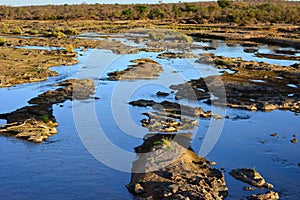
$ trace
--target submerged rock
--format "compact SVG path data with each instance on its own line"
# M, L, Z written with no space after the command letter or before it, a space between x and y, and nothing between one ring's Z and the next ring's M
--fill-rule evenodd
M264 193L266 194L252 194L251 196L247 197L247 200L278 200L279 198L279 194L277 192L269 191L269 192Z
M167 200L176 199L189 199L193 200L200 199L224 199L228 194L228 190L225 183L224 176L221 171L210 167L210 162L194 153L189 147L190 143L190 134L181 134L177 135L171 134L156 134L146 138L143 145L135 148L138 158L133 164L131 180L127 186L128 190L140 199L163 199Z
M253 186L259 187L263 187L271 189L273 188L273 185L271 184L266 182L265 180L256 170L247 168L242 168L240 169L233 169L230 173L230 175L237 179L247 183Z

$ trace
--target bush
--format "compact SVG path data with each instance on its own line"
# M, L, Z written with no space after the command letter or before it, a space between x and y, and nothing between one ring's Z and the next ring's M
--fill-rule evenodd
M7 41L7 39L5 38L0 37L0 46L3 46Z
M30 30L26 31L26 32L31 35L35 35L39 34L39 31L37 30Z
M73 53L74 52L74 48L72 44L70 44L65 47L65 51L69 53Z
M19 27L16 27L13 31L14 34L18 34L22 35L23 34L23 30Z
M74 28L68 28L63 31L63 32L68 35L78 35L79 34L77 30Z
M58 31L59 32L55 31L52 33L52 36L58 38L63 38L67 36L62 32Z

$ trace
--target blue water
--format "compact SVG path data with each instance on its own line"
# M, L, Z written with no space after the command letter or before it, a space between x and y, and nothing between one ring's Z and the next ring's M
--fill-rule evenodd
M0 113L10 112L26 105L28 100L50 89L55 89L51 84L71 78L93 78L97 87L95 96L100 100L85 100L72 102L68 101L54 106L54 114L59 125L58 129L59 133L43 144L35 144L0 135L0 189L1 199L135 199L124 186L130 182L131 163L136 159L133 148L143 143L142 137L149 131L140 126L140 120L145 117L141 114L151 109L128 106L129 101L141 99L165 100L174 101L174 93L165 98L155 96L158 91L170 92L169 85L182 83L190 79L220 74L219 70L209 65L194 63L195 59L159 59L155 57L159 54L142 52L132 55L115 55L111 51L98 49L82 52L77 65L52 67L60 76L50 78L44 82L25 84L9 88L0 88ZM300 175L299 171L300 155L299 143L294 144L290 142L293 134L300 135L298 127L300 123L300 117L289 111L253 112L227 108L226 113L232 119L225 119L222 131L211 151L206 155L207 159L217 162L217 168L222 168L229 188L229 199L240 199L252 193L261 193L260 188L252 192L241 190L246 184L232 178L228 173L231 169L243 167L255 167L268 181L274 185L274 190L280 192L281 199L297 199L300 195ZM161 64L164 70L157 79L149 80L121 81L117 82L105 80L108 72L125 69L131 60L145 57L154 59ZM207 135L216 133L208 131L217 124L208 119L200 119L198 127L190 131L195 134L192 146L196 153L200 152ZM232 57L236 56L264 61L242 51L241 47L229 47L224 43L216 41L220 43L215 53L226 56ZM212 110L211 106L196 101L183 101L183 103L195 106L202 106L206 110ZM274 61L285 65L293 62L289 61ZM279 138L269 136L275 132L279 133ZM234 120L237 115L247 119ZM265 51L263 46L259 51ZM6 122L0 120L0 125Z

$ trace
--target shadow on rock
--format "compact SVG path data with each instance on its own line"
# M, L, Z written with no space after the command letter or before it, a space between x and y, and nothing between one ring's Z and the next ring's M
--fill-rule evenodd
M143 145L135 148L138 158L133 164L131 180L127 186L128 190L140 199L208 199L224 199L228 194L228 190L225 183L224 176L219 170L210 167L210 162L194 153L192 149L190 149L191 134L182 133L177 135L173 134L163 134L147 135Z
M53 110L52 105L57 103L61 103L67 100L80 99L84 99L91 98L91 95L93 95L95 90L94 81L89 79L79 80L72 79L56 84L61 87L55 90L51 90L41 94L34 98L28 101L31 104L37 104L30 106L26 106L10 113L4 114L0 114L0 118L7 120L7 124L0 127L0 133L4 135L11 136L23 139L37 143L40 143L46 140L51 136L57 133L56 128L58 125L54 116L53 115Z

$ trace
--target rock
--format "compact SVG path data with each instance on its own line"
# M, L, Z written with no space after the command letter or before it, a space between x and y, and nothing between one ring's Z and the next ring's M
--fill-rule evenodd
M222 172L217 169L210 168L209 164L210 162L194 153L190 148L191 136L187 136L183 134L179 135L180 139L176 134L155 134L145 137L144 143L140 146L135 148L138 158L133 164L131 180L127 186L128 190L136 195L138 199L163 199L167 200L180 199L190 199L194 200L199 199L223 199L227 197L228 192ZM143 192L138 194L134 193L133 189L138 182L143 188ZM163 142L163 144L157 144Z
M134 192L136 194L141 194L143 191L144 190L142 186L139 184L139 183L135 185Z
M251 48L247 48L243 50L244 52L249 53L255 53L259 50L257 49Z
M210 111L204 111L203 108L199 107L195 108L188 106L178 104L180 103L172 102L168 101L156 102L152 100L146 100L140 99L142 100L133 101L129 102L130 105L144 107L150 106L154 109L159 111L163 111L169 113L175 114L179 114L183 116L196 117L208 118L213 117L214 114Z
M243 187L243 190L248 191L254 191L256 189L253 187Z
M158 78L159 74L163 72L163 69L160 64L159 65L156 61L146 58L143 58L134 60L130 61L137 64L132 65L129 65L127 69L121 71L117 71L108 73L109 80L114 80L112 81L119 80L126 80L145 79L153 79Z
M167 53L162 53L157 56L157 58L196 58L199 56L192 54L184 53L180 53L166 52Z
M71 80L64 81L56 85L58 86L62 86L62 87L55 90L51 90L41 94L37 97L30 100L29 103L32 104L52 104L61 103L67 100L78 99L87 99L92 97L90 96L94 94L95 88L94 81L91 79L75 80L77 79L69 79Z
M270 136L275 137L279 137L279 134L277 133L272 133L274 134L270 134Z
M279 194L277 192L269 191L269 192L264 193L266 194L252 194L251 196L247 197L247 200L278 200L279 198Z
M224 72L221 76L212 76L191 80L185 83L176 85L171 85L170 89L175 90L176 99L204 100L205 103L223 106L229 106L233 108L252 110L269 111L277 109L289 110L299 114L300 110L300 96L298 95L300 92L300 68L294 65L288 66L283 66L276 64L268 64L263 62L245 61L239 58L229 58L212 54L205 54L196 62L214 64L217 68L224 69L228 69L236 73L228 73ZM211 99L212 95L218 98ZM294 87L290 87L292 83Z
M297 138L293 138L291 141L291 143L297 143L298 142Z
M300 60L300 56L288 56L284 55L270 54L256 53L255 55L260 58L266 58L280 60Z
M159 91L155 94L160 97L165 97L169 95L169 93Z
M7 124L0 127L0 133L5 135L27 140L36 143L40 143L46 140L51 136L57 133L57 129L56 128L58 125L54 116L53 117L53 112L52 105L57 103L61 103L69 99L81 99L90 98L90 95L94 94L94 90L95 88L93 80L87 79L79 80L71 79L60 83L56 86L62 86L58 89L45 92L30 100L29 99L29 103L37 105L26 106L10 113L2 114L0 116L1 119L7 120Z
M235 178L242 181L247 183L253 186L259 187L263 187L271 189L273 188L273 185L266 182L264 178L255 170L247 168L243 168L239 169L233 169L229 174Z
M150 119L145 119L141 120L142 124L142 126L148 128L150 132L176 132L179 130L191 130L195 128L198 124L198 121L182 116L175 115L162 112L157 112L153 113L143 113Z
M214 118L218 120L223 118L221 117L223 116L218 115L214 115Z

